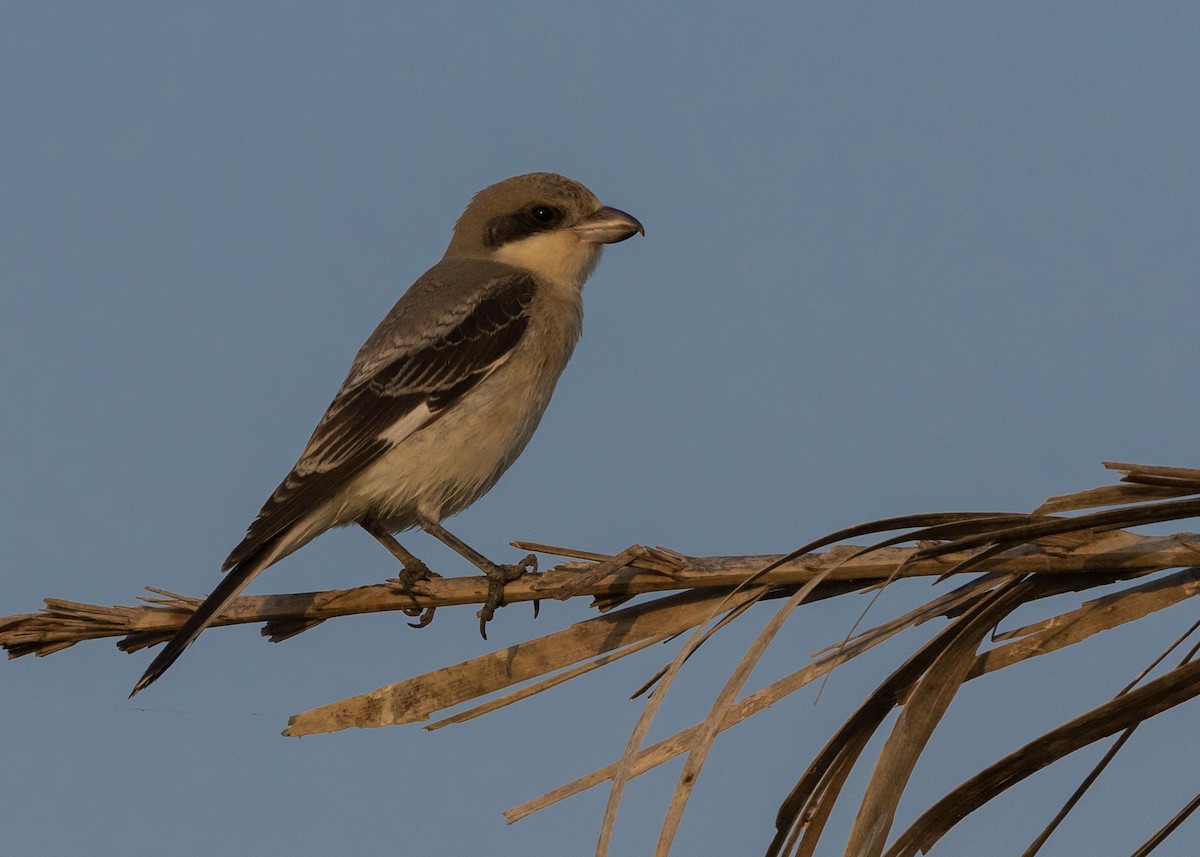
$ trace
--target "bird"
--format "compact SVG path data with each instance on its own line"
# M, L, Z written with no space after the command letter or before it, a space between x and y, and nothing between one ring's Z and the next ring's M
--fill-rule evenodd
M488 577L488 597L479 613L481 634L503 600L504 584L537 567L532 556L515 565L497 565L446 530L441 521L467 508L492 488L530 441L582 331L582 287L597 265L603 247L646 232L635 216L603 204L585 185L556 173L536 172L507 178L476 193L456 222L445 254L401 296L356 354L348 374L292 469L277 487L223 565L224 577L153 660L132 690L130 698L157 680L237 595L264 570L332 528L357 524L381 541L403 563L402 584L428 576L428 568L391 534L418 527L453 549Z

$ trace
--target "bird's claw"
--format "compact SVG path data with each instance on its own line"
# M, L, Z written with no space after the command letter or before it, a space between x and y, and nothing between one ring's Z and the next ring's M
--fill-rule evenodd
M536 573L538 568L537 557L531 553L516 564L494 565L491 570L485 571L488 581L488 595L482 607L477 613L480 623L480 632L483 639L487 640L486 629L487 623L493 619L496 609L504 605L504 588L507 583L518 579L527 573Z
M411 596L415 594L413 587L417 582L430 579L438 575L430 570L424 562L418 559L405 563L400 574L395 579L396 584L406 594ZM416 623L407 623L411 628L423 628L427 626L433 621L436 611L435 607L422 608L418 607L410 607L401 609L405 615L412 617L420 617Z
M431 579L434 574L423 561L417 559L404 564L400 573L396 579L400 587L406 592L412 594L412 585L419 581Z
M418 622L407 623L409 627L418 629L426 627L433 621L437 607L429 607L423 610L413 608L404 609L405 614L411 616L419 616Z

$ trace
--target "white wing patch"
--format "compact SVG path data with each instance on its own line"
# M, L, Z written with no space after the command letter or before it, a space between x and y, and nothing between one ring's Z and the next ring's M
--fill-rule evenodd
M426 402L416 407L378 436L380 440L385 440L394 445L398 444L428 423L433 413Z

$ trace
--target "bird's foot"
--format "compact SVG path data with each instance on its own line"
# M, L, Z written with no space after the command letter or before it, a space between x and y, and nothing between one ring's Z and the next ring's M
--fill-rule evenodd
M487 623L492 620L498 607L504 606L504 588L507 583L518 579L527 573L536 573L538 566L535 554L529 554L517 564L493 565L484 572L488 580L488 595L482 607L477 613L480 623L480 632L483 639L487 640L486 629Z
M397 586L407 595L416 595L414 585L419 582L441 576L430 570L424 562L414 557L403 564L401 573L393 579ZM423 628L429 625L434 619L436 608L432 607L424 608L412 607L402 609L406 616L419 617L418 622L408 623L411 628Z
M403 564L402 570L396 579L397 583L406 593L413 594L413 584L419 581L428 580L433 577L433 573L423 561L414 558Z

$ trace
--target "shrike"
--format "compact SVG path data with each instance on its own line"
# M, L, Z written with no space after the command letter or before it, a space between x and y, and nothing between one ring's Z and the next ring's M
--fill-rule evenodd
M225 577L157 656L133 688L131 697L161 676L200 633L260 572L331 528L357 523L390 545L404 564L403 581L426 575L425 565L388 536L418 526L459 553L489 577L489 595L480 613L481 629L503 602L503 584L521 575L528 563L498 567L444 529L441 520L464 509L487 492L524 449L539 422L582 330L582 286L599 261L602 245L619 242L645 230L635 217L604 205L582 184L553 173L532 173L504 180L477 193L457 222L444 257L409 288L358 351L348 375L293 468L272 495L224 565Z

